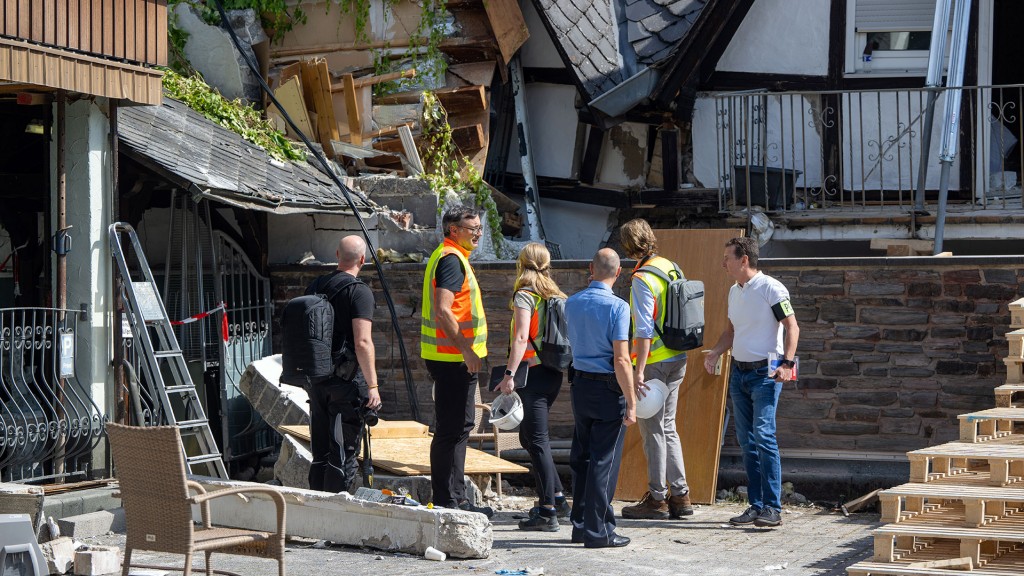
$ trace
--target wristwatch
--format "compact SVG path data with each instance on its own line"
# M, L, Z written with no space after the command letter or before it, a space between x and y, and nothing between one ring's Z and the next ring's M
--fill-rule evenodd
M789 367L787 368L792 368L796 365L795 364L794 360L790 359L785 359L784 357L779 363L780 366Z
M511 377L514 376L514 372L506 368L503 375Z

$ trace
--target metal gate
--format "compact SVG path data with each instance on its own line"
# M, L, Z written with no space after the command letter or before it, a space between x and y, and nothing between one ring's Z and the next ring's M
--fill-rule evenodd
M84 312L49 308L0 308L0 442L0 481L18 482L88 476L92 468L92 450L101 440L105 418L92 400L90 393L74 375L74 353L78 322Z
M188 321L176 326L176 334L197 386L205 389L206 407L225 462L232 468L239 468L238 460L274 450L281 438L252 407L239 388L240 379L249 363L271 354L271 330L272 304L269 278L260 274L241 248L227 233L217 230L211 225L211 205L205 200L195 204L187 193L176 193L172 199L164 268L163 297L171 319Z

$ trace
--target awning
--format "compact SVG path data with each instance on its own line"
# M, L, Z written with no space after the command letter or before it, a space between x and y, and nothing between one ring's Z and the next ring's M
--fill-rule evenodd
M164 95L161 106L122 107L118 109L118 132L122 153L185 189L191 190L195 195L240 208L258 210L280 214L319 212L353 214L341 191L330 178L306 162L283 162L272 158L262 149L244 140L240 135L221 127L178 101ZM373 211L360 196L350 191L360 213L368 214Z

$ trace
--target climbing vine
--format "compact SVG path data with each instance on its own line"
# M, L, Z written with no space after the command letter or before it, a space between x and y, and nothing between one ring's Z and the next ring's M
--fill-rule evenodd
M429 185L438 198L439 213L443 209L445 198L449 192L454 192L465 202L470 201L484 210L486 223L491 233L491 243L497 257L504 257L505 245L501 227L501 218L489 188L477 170L464 156L459 157L457 148L452 139L452 130L447 118L447 112L432 92L423 91L423 133L427 135L430 145L426 147L423 158L426 170L422 177Z
M169 96L181 101L194 110L223 127L239 134L246 140L262 148L272 157L279 160L305 160L305 152L295 146L269 122L263 119L259 111L239 100L229 101L218 92L205 83L199 75L184 76L170 69L163 69L163 86Z

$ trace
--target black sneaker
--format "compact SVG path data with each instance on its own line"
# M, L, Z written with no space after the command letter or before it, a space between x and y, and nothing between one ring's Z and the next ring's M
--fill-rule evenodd
M778 527L782 522L780 512L770 507L765 507L760 512L756 519L752 523L758 527Z
M493 516L494 512L492 508L487 506L481 507L475 506L467 500L463 500L458 503L458 508L462 510L484 514L489 519Z
M520 530L529 531L558 532L559 528L558 518L553 514L549 515L545 515L539 512L533 514L527 519L521 520L518 525Z
M750 506L740 515L729 519L730 524L735 525L747 525L754 524L759 517L761 512L756 506Z
M571 513L571 507L567 500L565 496L555 496L555 507L558 518L568 518Z

